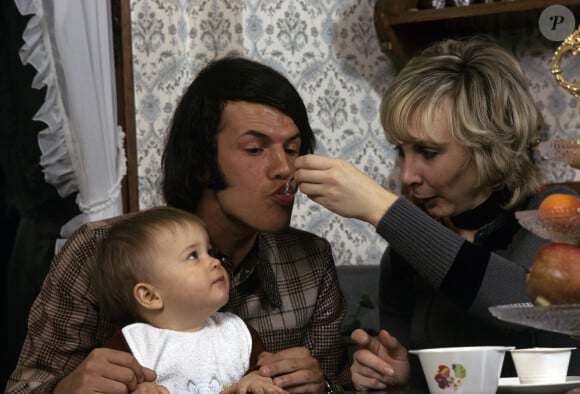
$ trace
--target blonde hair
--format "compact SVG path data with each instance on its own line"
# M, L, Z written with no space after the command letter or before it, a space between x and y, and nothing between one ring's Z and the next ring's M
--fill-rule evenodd
M507 192L507 198L504 208L513 209L537 191L539 184L539 171L533 161L528 145L537 141L541 116L530 93L527 80L519 63L512 54L486 37L473 37L465 40L448 40L435 43L410 60L395 78L385 94L381 106L381 122L388 141L394 145L413 140L408 128L410 118L414 113L428 136L435 111L441 110L446 113L453 138L468 149L477 169L479 179L475 187Z
M177 231L188 223L205 228L203 221L194 214L172 207L155 207L128 216L112 225L108 233L98 244L96 256L96 262L93 274L93 283L101 312L118 324L122 325L143 320L136 300L133 294L133 288L137 283L148 280L149 276L148 267L154 262L155 250L158 244L158 237L161 231Z

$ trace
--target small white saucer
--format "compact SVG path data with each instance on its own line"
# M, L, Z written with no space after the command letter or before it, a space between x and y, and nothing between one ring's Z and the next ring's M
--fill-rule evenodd
M504 378L500 378L498 386L497 393L506 394L511 393L540 394L548 394L564 393L573 388L580 387L580 376L568 376L565 382L553 383L523 384L520 383L518 377Z

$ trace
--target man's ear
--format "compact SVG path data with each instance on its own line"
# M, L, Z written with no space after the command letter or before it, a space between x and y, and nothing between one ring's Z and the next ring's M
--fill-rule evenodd
M155 286L148 283L139 282L135 285L133 293L135 298L140 305L146 309L151 310L158 310L163 308L163 301Z
M196 174L195 173L195 178L197 182L198 182L202 185L206 186L210 183L211 177L209 173L209 170L206 165L203 169Z

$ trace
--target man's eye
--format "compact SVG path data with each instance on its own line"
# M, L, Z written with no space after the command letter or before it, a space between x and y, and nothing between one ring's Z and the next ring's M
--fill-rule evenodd
M245 151L251 155L255 155L259 154L264 151L263 150L262 148L246 148Z
M299 150L291 148L286 148L286 150L285 150L288 155L294 156L298 156L299 154Z

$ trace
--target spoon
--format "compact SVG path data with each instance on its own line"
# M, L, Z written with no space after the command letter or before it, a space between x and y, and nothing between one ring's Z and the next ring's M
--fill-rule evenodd
M292 177L289 179L288 179L285 185L284 189L283 194L286 195L290 194L290 188L291 182L292 182L294 178Z

